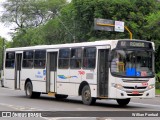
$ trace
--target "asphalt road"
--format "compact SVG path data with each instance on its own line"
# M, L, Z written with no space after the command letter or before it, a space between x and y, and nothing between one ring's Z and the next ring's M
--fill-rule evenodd
M71 96L66 99L62 100L58 100L53 97L49 97L45 95L42 94L40 98L38 99L32 99L26 98L25 93L24 91L14 90L0 87L0 111L17 111L21 112L30 111L28 112L37 111L49 111L53 112L58 111L62 111L59 113L63 113L63 116L68 115L67 111L87 111L84 113L90 113L90 111L92 111L92 115L88 115L91 117L87 117L79 112L80 113L71 113L71 116L77 114L78 117L70 117L66 118L62 117L56 117L50 116L52 117L35 118L35 117L31 119L40 120L66 120L75 119L80 120L84 119L91 120L120 120L120 119L124 120L128 120L127 116L123 118L124 117L116 117L117 114L124 114L124 113L128 114L127 111L131 111L130 114L132 113L136 113L140 112L144 113L144 111L152 111L155 113L156 110L160 115L160 97L156 97L153 99L141 99L135 98L137 99L131 99L131 102L125 107L120 107L115 100L97 100L96 104L92 106L89 106L82 104L81 97L75 97ZM115 113L115 117L110 116L108 117L94 117L100 113L101 112L94 112L96 111L103 111L109 113L109 111L116 111L111 113ZM139 118L139 117L143 120L151 120L152 118L159 120L159 117L143 117L138 116L129 118L130 120L134 120ZM0 119L7 120L11 119L12 120L16 119L15 120L21 119L23 118L11 118L5 117L7 118L0 118ZM53 114L58 115L58 113L50 113ZM22 119L24 120L29 118L24 118Z

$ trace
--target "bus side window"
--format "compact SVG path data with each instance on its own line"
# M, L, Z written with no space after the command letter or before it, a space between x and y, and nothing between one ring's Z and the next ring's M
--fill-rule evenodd
M72 48L71 51L71 56L70 65L71 69L81 68L82 54L82 48Z
M68 48L64 48L66 49L60 49L59 52L59 61L58 65L59 69L68 69L69 67L69 63L70 53L70 49Z
M8 52L7 54L6 52L6 56L5 67L8 68L14 68L15 62L15 53L13 52Z
M83 68L88 69L94 69L95 67L95 65L96 61L95 63L96 57L96 48L94 47L86 47L88 48L84 48L83 59Z
M45 68L46 58L46 50L35 50L34 61L34 67L37 68Z
M22 67L27 68L33 68L33 53L35 52L31 51L24 51L23 54L23 63Z

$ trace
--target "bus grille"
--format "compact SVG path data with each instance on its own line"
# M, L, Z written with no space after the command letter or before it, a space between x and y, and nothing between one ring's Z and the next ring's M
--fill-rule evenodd
M136 87L123 86L125 89L146 89L148 87L144 86L146 87L138 87L134 88Z
M142 96L144 94L126 94L129 96Z
M148 80L138 80L126 79L122 79L123 82L130 83L142 83L150 81Z

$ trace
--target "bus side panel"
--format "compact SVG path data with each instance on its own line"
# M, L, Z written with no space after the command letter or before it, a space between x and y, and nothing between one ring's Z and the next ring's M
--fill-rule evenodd
M38 92L46 92L46 82L44 81L32 81L33 89L33 91Z
M110 69L109 71L109 85L108 94L108 98L116 98L116 92L117 92L115 87L113 87L113 84L117 83L116 82L116 77L113 77L110 72Z
M82 81L87 81L87 83L92 84L97 84L97 70L96 69L92 69L90 70L81 70L83 74L82 75Z
M42 92L46 92L46 73L44 69L22 69L21 76L21 82L22 80L21 85L21 89L23 89L25 84L25 81L28 79L30 79L32 83L33 87L33 91Z
M81 83L82 81L82 76L80 74L81 69L70 69L70 77L69 75L70 79L70 82L73 83Z
M25 90L25 81L23 80L21 80L20 84L20 88L21 90Z
M64 94L69 95L78 96L78 89L76 89L76 84L74 83L59 83L61 82L57 83L57 94Z
M91 97L97 97L97 85L90 85L91 95Z
M5 69L4 74L5 78L4 82L4 86L10 88L14 89L15 81L15 69Z
M84 71L84 74L82 74L82 80L87 82L89 85L91 92L91 96L93 97L97 97L97 69L96 71L97 67L96 69L85 70L86 71L83 70L81 71Z
M70 82L70 80L69 69L57 69L57 82L64 82L62 83Z
M72 83L70 83L70 78L69 69L57 69L57 80L56 84L57 82L56 87L57 94L61 94L74 95L75 91L75 83L70 84Z

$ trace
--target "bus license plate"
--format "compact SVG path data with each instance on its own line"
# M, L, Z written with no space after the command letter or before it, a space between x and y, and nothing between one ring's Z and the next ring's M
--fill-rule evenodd
M139 94L139 92L137 91L133 91L132 94Z

